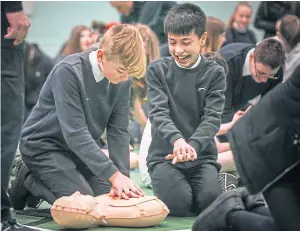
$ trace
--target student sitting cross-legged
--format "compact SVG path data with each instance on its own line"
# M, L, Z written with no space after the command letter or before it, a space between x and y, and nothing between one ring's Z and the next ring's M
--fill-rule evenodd
M71 55L67 57L54 67L47 80L41 92L38 102L23 127L20 144L20 150L24 163L19 164L16 168L16 178L9 191L10 197L15 209L23 209L30 194L43 199L52 204L58 198L71 195L77 191L85 195L95 196L105 193L125 198L144 196L139 187L129 178L129 143L128 124L129 102L131 83L128 79L128 75L139 77L145 76L146 60L143 41L138 31L134 26L126 25L116 25L106 32L102 39L98 50ZM107 128L108 149L110 154L110 160L100 149L100 137Z
M184 216L191 211L199 213L212 203L222 192L221 186L218 176L220 166L217 162L217 150L214 138L220 127L220 118L223 110L225 99L224 94L226 87L224 68L214 62L204 59L200 54L200 48L204 45L207 34L205 31L206 17L204 13L197 5L186 3L174 7L170 10L165 20L165 30L168 35L169 47L171 57L165 57L151 63L146 73L146 78L148 86L149 118L152 125L152 138L147 159L148 170L150 175L154 194L166 204L170 210L170 216Z

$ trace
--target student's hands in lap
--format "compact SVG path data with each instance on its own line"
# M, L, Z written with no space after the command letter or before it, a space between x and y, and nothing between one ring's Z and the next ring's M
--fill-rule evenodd
M166 156L166 160L172 160L172 164L176 164L177 162L194 161L196 158L197 160L197 154L195 150L192 146L187 143L186 143L184 139L180 138L174 142L174 145L173 154L169 154Z

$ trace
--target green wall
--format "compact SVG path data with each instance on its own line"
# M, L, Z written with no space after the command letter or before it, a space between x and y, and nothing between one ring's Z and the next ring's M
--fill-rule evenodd
M28 37L28 41L38 43L43 51L44 51L53 58L62 44L68 37L73 26L84 24L90 26L92 20L97 20L105 22L114 21L119 21L119 15L115 9L110 6L109 2L105 1L82 1L66 2L52 1L54 2L47 1L43 2L39 1L34 1L32 7L32 12L29 16L32 24ZM204 1L202 2L193 2L201 7L208 16L214 16L219 18L225 22L228 20L236 4L236 1L229 1L225 2L219 1ZM252 5L255 12L259 2L250 2ZM259 39L263 36L260 32L256 31Z

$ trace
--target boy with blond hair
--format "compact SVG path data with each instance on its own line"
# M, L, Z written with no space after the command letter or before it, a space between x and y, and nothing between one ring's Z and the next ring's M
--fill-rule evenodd
M69 196L78 190L81 194L95 196L110 192L110 196L118 196L125 199L142 196L143 193L135 183L129 178L129 145L128 122L129 102L131 81L128 81L128 76L143 77L146 69L146 58L142 39L135 26L125 25L116 25L107 31L102 39L98 50L70 55L60 62L54 67L41 91L38 102L23 127L20 143L20 149L24 163L21 160L16 168L16 178L12 183L9 193L14 209L24 209L30 194L43 199L51 204L57 199L63 196ZM101 150L99 140L105 129L107 129L108 145L110 160Z

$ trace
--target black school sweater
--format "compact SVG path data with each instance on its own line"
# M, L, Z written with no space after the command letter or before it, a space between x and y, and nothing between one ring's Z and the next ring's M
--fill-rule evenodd
M281 67L275 75L279 79L270 79L265 83L257 83L253 80L252 76L243 76L243 68L248 51L256 47L256 45L241 43L235 43L224 46L220 51L220 54L226 59L228 66L229 71L226 77L227 87L225 94L226 99L225 104L224 111L222 117L222 123L227 123L231 121L235 112L239 110L243 110L247 105L248 101L261 94L263 96L269 91L274 88L277 84L281 83L283 78L283 71Z
M146 78L148 86L147 96L149 101L149 116L152 126L152 141L150 146L147 160L147 164L155 162L165 161L165 156L173 152L173 144L176 139L183 138L194 147L198 155L198 160L194 162L179 163L178 165L184 167L191 167L208 159L216 160L217 156L217 150L214 141L214 137L218 131L220 126L220 118L223 110L225 98L224 93L226 87L224 69L214 62L208 61L202 57L200 63L196 68L190 69L185 69L181 68L177 65L172 57L164 57L150 64L146 74Z
M107 181L118 169L124 174L129 175L129 135L127 130L129 121L129 99L131 82L129 81L114 85L109 83L106 77L97 83L93 75L92 68L89 59L89 53L85 52L68 56L61 62L55 66L46 81L41 91L39 99L37 103L24 125L22 131L20 145L20 150L22 154L36 158L40 155L44 155L51 152L66 153L70 153L81 160L91 171L96 176L101 178ZM110 159L100 150L100 140L105 128L107 128L108 144Z
M227 44L234 43L241 43L256 44L257 42L254 32L250 29L244 32L240 32L233 28L228 28L226 31L225 38L226 36L226 40L222 46L229 45Z

